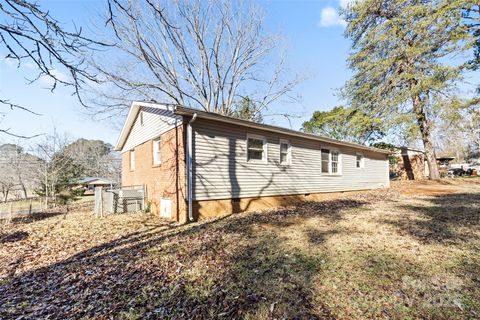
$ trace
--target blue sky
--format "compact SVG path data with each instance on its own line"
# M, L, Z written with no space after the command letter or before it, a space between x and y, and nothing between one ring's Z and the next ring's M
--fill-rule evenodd
M327 110L341 103L336 95L336 90L342 86L349 76L345 61L348 55L349 41L343 37L344 23L338 15L338 8L349 1L344 0L295 1L264 1L259 3L265 10L265 21L267 29L274 32L279 31L286 37L290 69L308 73L309 78L297 87L297 92L303 97L298 105L278 106L282 112L287 108L294 108L288 111L302 117L292 119L292 129L299 129L302 122L308 119L315 110ZM42 79L28 86L25 79L33 77L34 71L30 65L25 64L20 68L3 58L0 62L0 94L14 102L22 104L43 115L38 116L15 110L7 113L0 121L1 128L11 128L12 132L30 135L48 133L54 124L60 132L67 132L74 138L100 139L115 144L119 131L118 124L108 121L94 122L71 94L71 90L67 88L59 88L52 93L48 89L48 81ZM77 25L87 26L99 8L104 4L100 1L81 1L71 0L44 1L39 2L42 7L49 10L54 17L70 27L73 21ZM284 118L266 118L269 123L285 126L290 126ZM18 140L4 135L0 135L0 142L14 142ZM0 49L2 59L5 54Z

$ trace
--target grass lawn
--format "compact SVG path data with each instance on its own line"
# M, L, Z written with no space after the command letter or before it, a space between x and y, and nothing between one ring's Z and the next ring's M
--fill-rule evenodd
M62 318L105 319L109 318L196 319L354 319L377 318L402 319L467 319L480 318L480 178L438 182L397 183L391 189L350 194L333 201L303 204L279 210L231 215L220 219L182 226L143 214L131 214L94 218L89 211L76 210L66 214L51 215L0 226L0 318Z

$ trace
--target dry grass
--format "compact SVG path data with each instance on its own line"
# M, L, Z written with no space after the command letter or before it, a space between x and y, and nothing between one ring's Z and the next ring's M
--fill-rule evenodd
M180 226L140 214L132 214L96 219L81 211L1 227L0 240L0 318L15 318L23 315L29 318L61 317L66 318L211 318L278 319L282 318L315 319L363 319L367 318L414 319L467 319L480 318L480 179L461 179L445 183L423 182L414 184L398 183L390 190L350 194L334 201L305 204L280 210L240 214L186 226ZM430 193L447 188L452 189L447 193Z

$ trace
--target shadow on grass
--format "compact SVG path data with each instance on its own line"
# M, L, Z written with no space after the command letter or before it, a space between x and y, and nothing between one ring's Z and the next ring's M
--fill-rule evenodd
M440 195L426 199L432 204L431 206L411 205L403 205L400 207L423 215L424 219L413 219L403 216L397 219L385 222L395 225L405 233L410 235L425 243L440 242L462 242L471 241L473 237L479 237L473 232L480 227L480 194L460 193L452 193L454 194Z
M42 212L33 212L30 214L20 214L16 216L14 216L11 220L12 223L30 223L50 218L61 215L64 215L68 213L66 211L58 210L54 210L56 211Z
M306 231L306 234L310 243L318 245L326 242L330 236L335 235L341 233L341 231L337 230L329 230L322 232L314 228L311 228Z
M273 212L235 215L196 225L177 227L167 224L155 225L144 231L132 233L116 240L88 249L59 262L6 279L0 279L0 318L7 319L22 316L29 318L75 318L88 317L197 319L214 318L266 318L329 319L333 318L327 308L313 296L313 278L321 275L321 263L329 259L325 256L312 255L308 252L290 248L273 232L256 232L255 226L264 223L283 226L288 217L303 219L319 216L336 221L342 217L342 209L361 206L367 203L350 200L338 200L319 203L309 203Z
M28 238L29 234L28 232L22 231L14 231L16 232L9 233L4 235L0 234L0 244L9 243L20 241L25 239Z

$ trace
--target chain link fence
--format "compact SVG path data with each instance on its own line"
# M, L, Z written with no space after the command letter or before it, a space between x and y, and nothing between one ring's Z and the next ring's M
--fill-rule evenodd
M33 212L37 212L45 210L45 202L44 198L35 197L37 198L31 198L15 200L11 200L6 202L0 202L0 219L10 218L15 216L22 215L30 214Z
M126 186L114 188L95 187L95 214L98 216L102 216L106 214L114 214L141 211L145 209L145 189L143 185L137 185L133 186Z

